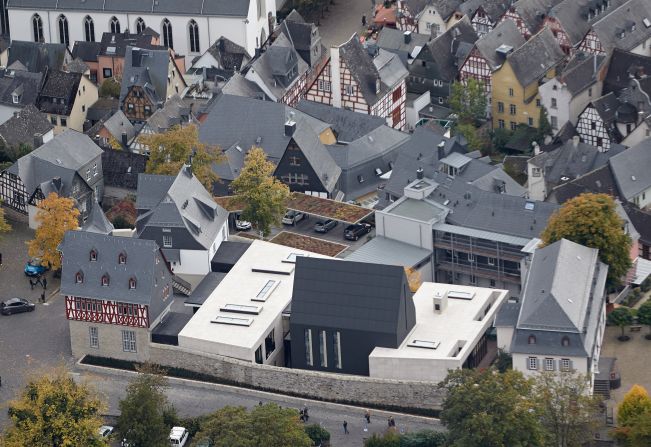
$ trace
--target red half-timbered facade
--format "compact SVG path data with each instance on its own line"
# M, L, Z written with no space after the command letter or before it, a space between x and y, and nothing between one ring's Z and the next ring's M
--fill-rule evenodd
M586 35L579 45L578 51L583 52L596 54L601 55L605 55L606 53L596 33L591 29Z
M398 28L404 31L410 31L418 33L418 21L414 14L404 0L398 0L397 24Z
M85 321L87 322L118 325L143 328L149 328L149 323L148 306L135 304L101 300L70 296L66 296L66 316L68 320Z
M530 31L522 18L512 6L507 11L502 17L499 22L503 22L510 19L514 22L524 38L528 40L531 36L533 34L531 30Z
M553 35L558 42L560 47L565 54L570 55L572 51L573 47L570 39L568 35L565 31L561 24L556 18L552 17L546 17L544 22L544 26L547 26L551 30Z
M485 58L481 55L480 51L475 46L461 67L459 74L460 81L462 81L465 85L469 79L475 79L483 84L486 94L490 99L492 73L489 65Z

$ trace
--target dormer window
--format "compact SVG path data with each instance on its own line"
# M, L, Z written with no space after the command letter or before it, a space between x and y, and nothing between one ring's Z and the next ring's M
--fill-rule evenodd
M97 261L97 251L94 249L93 248L90 252L90 261L92 262Z
M568 347L570 345L570 341L568 337L566 336L564 336L561 341L563 347Z
M83 283L83 272L80 271L76 273L75 277L75 281L78 285L79 284Z
M134 278L130 278L129 281L129 289L136 289L136 279Z
M21 99L19 94L13 93L12 96L12 101L14 104L18 104L20 102L20 98Z
M528 344L536 344L536 337L534 335L530 335L528 338Z
M119 254L118 259L119 264L126 264L126 254L122 252L122 253Z
M109 286L110 282L110 279L108 274L104 274L101 279L101 285L106 287Z

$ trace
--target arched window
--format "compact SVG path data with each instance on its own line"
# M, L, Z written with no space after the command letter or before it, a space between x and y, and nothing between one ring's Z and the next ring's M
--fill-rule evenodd
M114 16L110 19L110 32L114 34L117 34L121 32L120 27L120 23L118 19Z
M93 248L90 252L90 256L89 257L90 261L96 261L97 259L97 251L94 249Z
M200 52L199 29L198 25L195 20L191 20L188 26L189 34L190 48L190 52L196 53Z
M129 279L129 289L135 289L136 287L136 279L132 277L132 278Z
M83 283L83 273L84 272L80 271L76 273L75 277L75 281L78 285L79 284Z
M90 16L86 16L84 20L84 24L85 40L88 42L93 42L95 41L95 37L94 24L93 20Z
M530 335L528 338L528 344L536 344L536 337L534 335Z
M561 344L562 342L562 346L566 347L570 345L570 341L568 337L566 336L565 335L562 339Z
M135 27L137 35L138 34L140 34L145 30L146 26L145 21L140 17L139 16L136 20Z
M172 26L169 20L164 18L162 26L163 44L165 46L173 49L173 45Z
M64 15L60 15L58 19L59 38L59 42L69 47L70 42L69 37L68 23L67 19Z
M44 42L43 27L42 20L40 16L41 15L36 14L32 17L33 37L33 38L35 42Z
M127 258L125 253L123 252L121 253L120 253L118 258L119 264L126 264L126 260Z
M101 285L104 286L109 286L110 282L110 278L108 274L104 274L101 279Z

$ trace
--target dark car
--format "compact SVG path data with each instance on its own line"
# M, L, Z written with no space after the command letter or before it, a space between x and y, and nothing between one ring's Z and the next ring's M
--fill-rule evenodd
M28 260L25 266L24 271L25 275L33 277L39 276L45 273L49 269L41 264L41 258L33 258Z
M371 232L372 226L367 223L361 223L357 224L350 225L344 229L344 239L356 241L362 236Z
M4 315L8 315L16 313L26 312L30 312L35 309L35 305L27 300L22 298L12 298L1 303L0 304L0 314Z
M317 221L314 227L314 231L317 232L322 233L326 233L336 227L338 223L337 221L330 219L328 219L324 221L323 220Z

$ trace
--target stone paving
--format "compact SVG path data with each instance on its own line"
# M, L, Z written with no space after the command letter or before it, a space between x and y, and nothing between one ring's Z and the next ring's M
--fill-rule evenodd
M329 11L325 13L325 17L321 18L319 29L323 44L328 48L339 45L349 40L352 35L362 30L362 25L361 23L362 15L366 15L368 20L372 15L372 8L373 4L371 0L335 0L335 4L329 6Z

